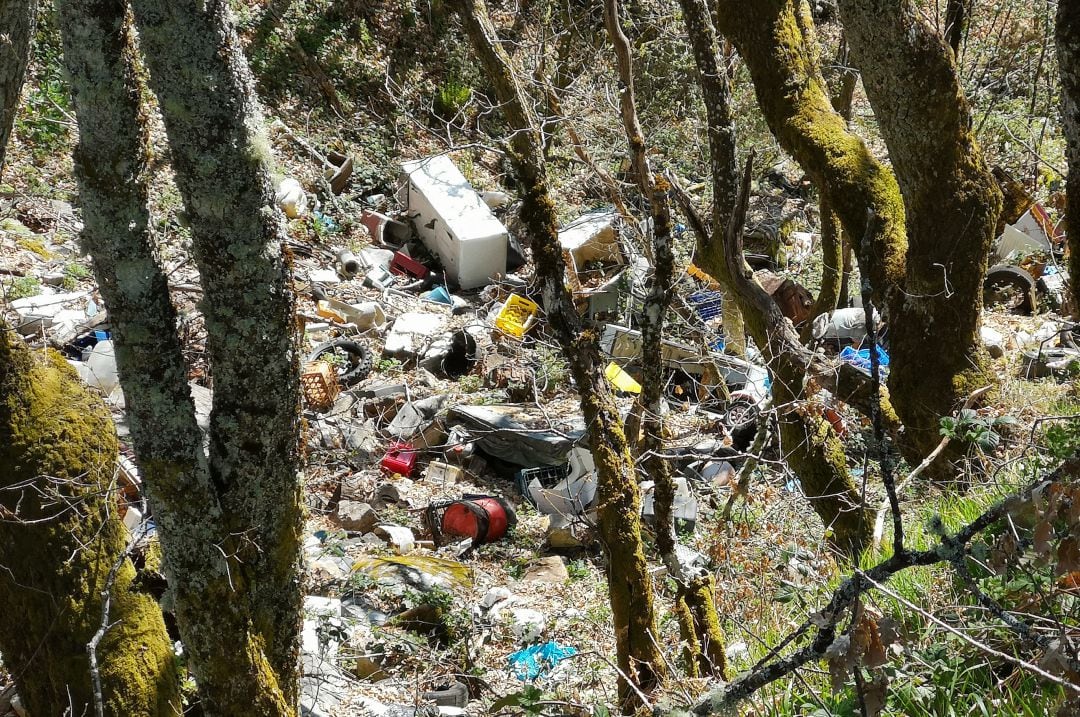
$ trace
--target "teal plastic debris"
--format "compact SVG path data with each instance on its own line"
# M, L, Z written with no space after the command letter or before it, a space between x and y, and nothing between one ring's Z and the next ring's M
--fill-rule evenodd
M534 680L547 670L551 669L560 662L577 654L577 649L571 646L561 646L553 640L548 642L523 649L510 655L508 659L510 667L515 673L517 679L524 681Z

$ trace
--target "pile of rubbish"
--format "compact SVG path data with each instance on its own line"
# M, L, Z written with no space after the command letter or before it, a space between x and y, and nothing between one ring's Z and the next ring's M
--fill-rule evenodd
M327 206L311 201L295 178L281 181L275 200L288 218L316 226L317 244L293 247L305 348L301 377L310 457L308 500L314 528L304 546L309 572L304 628L304 715L329 715L356 708L375 714L418 714L416 706L394 705L350 688L358 680L377 685L410 648L386 636L392 626L445 643L456 629L442 595L469 602L472 622L487 638L470 640L470 650L484 650L485 639L503 647L508 679L547 680L573 661L575 646L558 642L552 628L575 618L574 608L538 610L543 585L567 582L567 556L596 551L597 474L588 433L559 348L550 337L527 253L508 228L515 206L503 191L477 192L446 154L403 163L397 197L371 196L354 215L330 199L347 185L353 160L342 155L326 155ZM666 410L693 440L676 440L669 450L677 471L674 513L681 536L694 534L700 502L732 481L757 431L757 416L770 400L770 375L752 342L743 357L726 354L721 292L713 280L693 265L678 280L662 350ZM641 389L641 313L651 266L636 240L642 234L613 209L601 207L566 223L559 236L575 307L596 324L607 378L625 415ZM99 388L115 409L120 439L127 434L107 312L91 290L52 291L7 302L19 333L62 350L88 385ZM1034 202L1006 227L995 249L1001 263L987 274L986 304L1014 322L1040 309L1061 310L1064 292L1058 263L1061 240ZM988 320L982 338L994 356L1023 352L1028 377L1059 376L1076 369L1078 327L1050 317L1033 331ZM856 305L821 315L809 327L815 348L870 372L864 309ZM471 568L476 552L507 550L522 522L544 534L543 543L510 587ZM796 325L809 321L813 295L772 262L757 273L760 282ZM444 675L427 686L420 701L447 715L465 714L478 685ZM138 470L125 458L126 524L141 538L152 532L152 509L140 498ZM195 364L191 386L204 430L213 400L212 384ZM873 319L883 338L876 358L883 374L889 367L887 322L875 312ZM652 483L645 481L641 506L646 523L654 519ZM799 232L795 249L808 256L814 236ZM193 310L188 327L197 336L200 320ZM198 294L197 276L179 290Z

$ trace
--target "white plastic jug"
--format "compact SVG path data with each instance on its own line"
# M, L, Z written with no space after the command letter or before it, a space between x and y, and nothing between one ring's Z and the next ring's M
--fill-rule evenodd
M86 369L83 377L90 386L96 387L109 396L119 384L113 344L112 340L104 340L97 343L90 353L85 363Z

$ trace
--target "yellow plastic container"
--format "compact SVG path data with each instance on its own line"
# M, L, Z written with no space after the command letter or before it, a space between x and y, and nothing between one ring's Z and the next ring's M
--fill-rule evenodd
M692 263L687 266L686 273L690 276L705 283L709 289L718 290L721 288L718 282L711 276Z
M605 368L605 376L614 387L621 391L629 393L640 394L642 389L641 385L613 361Z
M520 338L535 324L537 315L540 307L535 302L512 293L507 299L496 319L495 324L498 329L512 336Z

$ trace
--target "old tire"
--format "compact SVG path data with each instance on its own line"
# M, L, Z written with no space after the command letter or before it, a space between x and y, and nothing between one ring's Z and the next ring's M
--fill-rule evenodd
M373 367L373 356L371 351L361 343L346 339L335 339L319 345L306 358L307 363L318 361L329 354L338 355L345 354L345 361L331 362L334 366L340 383L344 386L350 386L366 378L370 373Z
M999 306L1012 315L1030 315L1034 312L1036 304L1036 282L1028 272L1015 266L997 265L989 269L984 280L983 291L984 306L988 308Z

